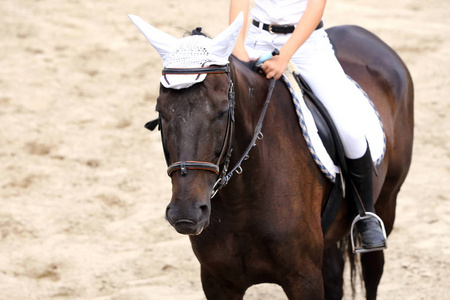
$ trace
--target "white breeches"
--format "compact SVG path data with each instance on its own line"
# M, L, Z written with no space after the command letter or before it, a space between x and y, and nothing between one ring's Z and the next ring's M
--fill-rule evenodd
M363 156L367 149L367 143L365 135L365 121L362 117L360 104L367 102L363 93L347 77L337 59L333 50L327 34L322 28L313 32L309 39L302 45L292 58L300 73L315 94L320 100L329 112L337 128L339 134L342 140L346 157L353 159L359 158ZM246 48L251 58L257 58L271 52L276 48L280 49L284 45L291 35L289 34L271 34L252 25L250 28L246 42Z

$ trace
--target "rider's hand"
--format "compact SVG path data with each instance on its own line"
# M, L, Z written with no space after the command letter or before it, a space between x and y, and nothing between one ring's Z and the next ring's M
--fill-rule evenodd
M276 55L269 59L269 60L265 61L261 67L262 69L265 73L267 78L269 79L273 77L277 80L282 76L286 69L289 62L289 58L286 58L281 55Z

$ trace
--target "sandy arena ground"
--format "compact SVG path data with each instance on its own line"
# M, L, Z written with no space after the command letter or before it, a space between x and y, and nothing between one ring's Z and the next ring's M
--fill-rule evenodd
M125 300L204 300L199 277L199 265L190 248L188 238L177 234L164 219L164 210L170 198L170 180L166 175L159 134L146 131L142 125L156 116L154 109L162 63L158 55L129 20L127 14L135 14L176 37L181 37L186 30L200 26L213 37L227 26L228 1L130 0L1 0L0 8L0 300L67 299ZM395 229L389 239L384 276L379 289L379 299L449 299L450 287L450 116L450 24L449 20L450 4L448 0L349 0L329 2L324 21L327 27L342 24L358 24L376 33L399 53L410 69L415 83L415 138L413 164L400 194ZM250 289L245 299L286 299L280 288L270 285L261 285Z

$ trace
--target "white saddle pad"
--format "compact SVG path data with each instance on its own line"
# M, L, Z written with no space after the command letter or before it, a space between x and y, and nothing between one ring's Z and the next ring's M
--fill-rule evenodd
M318 134L318 130L315 124L313 117L304 100L303 95L293 75L298 73L297 69L291 61L282 78L292 94L294 104L302 132L309 149L315 161L325 176L333 182L335 182L336 176L339 172L339 168L334 164L323 143ZM386 146L386 141L384 129L380 118L372 102L364 91L360 88L358 84L352 80L361 90L366 97L367 101L363 111L359 112L365 115L364 119L371 123L372 126L364 126L368 129L365 135L368 142L373 160L375 165L379 165L384 157Z

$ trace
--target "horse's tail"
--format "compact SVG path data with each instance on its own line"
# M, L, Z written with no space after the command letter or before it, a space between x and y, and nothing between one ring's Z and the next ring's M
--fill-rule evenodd
M363 279L361 268L361 264L358 256L353 253L350 237L349 235L342 239L339 243L339 247L341 254L344 259L349 261L350 267L349 265L350 277L350 284L352 292L352 298L355 299L356 294L356 290L355 286L359 276L361 288L362 289L364 288Z

